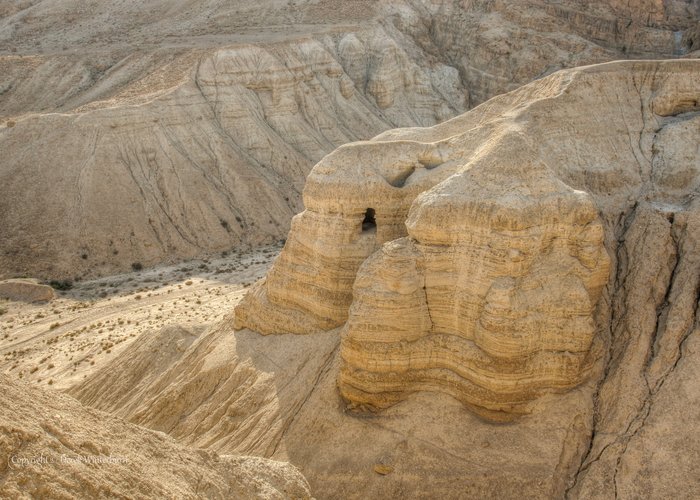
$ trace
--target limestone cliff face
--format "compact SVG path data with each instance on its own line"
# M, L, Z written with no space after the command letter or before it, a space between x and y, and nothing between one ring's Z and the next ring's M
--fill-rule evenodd
M541 392L571 388L590 375L599 375L610 330L625 320L620 309L610 311L610 301L625 284L620 268L631 259L656 259L630 253L621 261L620 236L633 214L656 213L674 222L693 218L700 181L700 160L697 143L700 62L689 61L614 63L558 73L489 102L464 115L432 128L389 131L368 142L346 146L325 158L313 169L304 192L306 211L296 217L286 247L266 278L259 282L236 309L236 325L267 333L308 333L343 325L339 392L353 408L382 408L398 402L416 390L435 390L451 394L488 419L508 419L525 411ZM687 269L684 276L695 284L699 269ZM677 354L677 342L672 342L669 360ZM679 325L678 339L687 330Z
M247 453L291 462L300 468L318 498L371 497L510 498L699 498L700 449L700 253L698 61L642 62L603 65L556 73L438 126L390 131L367 142L343 146L316 166L305 191L307 210L296 219L285 250L271 273L234 312L240 326L252 325L268 333L306 333L340 323L337 329L306 335L261 335L249 330L232 331L231 315L207 332L182 327L149 333L68 391L86 404L171 435L187 445L210 448L222 454ZM383 408L372 415L347 411L347 405L359 410ZM335 284L330 273L343 277L343 285Z
M242 0L235 3L180 1L176 7L167 2L114 2L96 0L91 9L79 9L69 2L27 2L0 8L0 148L0 182L5 188L0 199L0 277L30 276L64 278L113 273L138 262L147 265L275 241L289 232L291 216L301 209L301 190L314 163L343 144L370 138L393 127L430 126L455 116L492 97L561 68L644 55L666 58L694 50L697 2L566 2L436 1L283 2Z

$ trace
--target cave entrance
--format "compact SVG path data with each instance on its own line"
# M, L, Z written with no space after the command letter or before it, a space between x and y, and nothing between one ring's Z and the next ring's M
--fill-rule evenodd
M367 208L362 224L362 232L366 232L376 228L375 210L372 208Z

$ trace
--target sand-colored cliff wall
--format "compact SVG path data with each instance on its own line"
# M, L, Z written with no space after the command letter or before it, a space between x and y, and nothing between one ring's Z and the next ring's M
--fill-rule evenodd
M296 218L286 247L268 274L236 308L236 325L267 333L310 333L344 324L339 388L353 408L385 408L417 390L446 391L489 418L501 419L527 411L527 404L545 390L561 390L580 384L602 357L603 330L609 328L600 299L615 292L609 260L617 255L620 220L642 201L670 213L686 213L700 183L697 146L691 137L698 124L698 63L694 61L617 63L563 72L493 100L467 114L432 128L389 131L372 141L343 147L320 162L310 175L305 191L306 211ZM374 224L366 224L367 208L373 209Z

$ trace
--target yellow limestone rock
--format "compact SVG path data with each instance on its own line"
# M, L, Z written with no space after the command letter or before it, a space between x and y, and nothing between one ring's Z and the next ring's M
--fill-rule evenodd
M698 187L697 150L684 142L697 124L700 61L614 63L564 71L493 100L460 117L428 129L400 129L384 133L373 140L341 147L314 167L304 191L305 212L295 218L286 247L266 277L255 285L236 310L235 328L245 327L264 333L309 333L342 325L342 364L337 382L342 396L354 409L386 408L419 389L447 392L487 418L503 421L528 411L528 404L545 391L570 389L585 380L601 353L596 341L601 322L596 309L610 274L611 220L618 220L632 199L644 198L682 205Z

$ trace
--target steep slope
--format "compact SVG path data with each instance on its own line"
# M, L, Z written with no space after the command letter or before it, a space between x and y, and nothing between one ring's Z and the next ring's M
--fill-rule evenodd
M0 84L0 149L0 181L4 187L0 203L0 278L22 276L66 278L107 274L128 269L132 263L151 264L280 240L289 231L289 218L301 208L300 193L312 165L343 143L366 139L392 127L435 125L491 97L563 67L645 55L669 57L692 50L698 2L550 2L533 0L523 3L480 1L285 2L280 0L257 2L127 1L118 3L94 0L86 8L82 2L13 2L0 12L0 68L5 76ZM650 15L640 18L640 4Z
M310 498L308 485L299 472L291 465L252 457L219 456L213 452L186 448L167 436L127 423L101 412L84 407L70 397L40 390L26 383L12 381L4 375L0 375L2 402L0 406L0 495L4 498L150 498L158 497L183 498Z
M620 62L563 71L496 98L459 117L430 128L396 129L368 141L341 147L314 167L304 191L306 210L295 218L286 246L268 274L218 327L204 334L165 371L129 388L110 379L114 366L70 390L83 401L196 444L288 460L299 466L321 498L416 495L518 498L696 497L700 491L696 470L699 460L696 365L700 299L700 152L697 140L700 124L700 61ZM153 349L136 344L119 364L138 373ZM173 413L185 418L169 421L161 416Z

